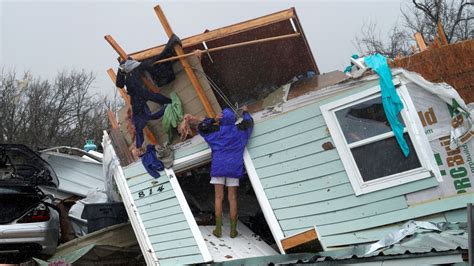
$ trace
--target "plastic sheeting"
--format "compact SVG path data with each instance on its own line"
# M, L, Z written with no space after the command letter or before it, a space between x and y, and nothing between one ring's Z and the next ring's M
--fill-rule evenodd
M365 64L376 72L380 77L380 86L381 90L383 107L387 118L397 141L405 157L408 157L410 151L407 143L403 136L404 130L404 125L398 120L398 115L403 108L403 104L395 89L392 79L392 74L387 63L387 59L378 53L372 56L364 57Z
M107 197L108 202L122 202L122 200L118 188L114 179L114 175L115 175L117 170L120 165L119 159L115 156L109 145L102 145L104 150L103 153L103 173L105 177L105 193Z
M474 110L466 105L466 104L455 89L446 83L432 83L424 79L419 74L401 69L397 69L393 71L394 75L401 73L403 78L416 84L426 91L435 95L448 105L450 109L451 120L450 139L450 147L454 149L468 142L473 138L474 134L473 120Z

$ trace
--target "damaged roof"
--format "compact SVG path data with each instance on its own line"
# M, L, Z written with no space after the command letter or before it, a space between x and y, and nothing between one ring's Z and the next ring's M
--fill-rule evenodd
M207 30L203 33L182 39L182 46L186 54L197 49L203 50L207 48L221 47L227 45L296 33L300 33L298 37L266 42L203 54L201 62L203 70L209 77L226 95L233 103L237 102L240 104L253 102L259 100L275 88L287 83L296 76L309 72L318 75L319 71L297 15L294 8L289 8L275 13L210 31ZM130 54L135 60L143 60L158 55L166 45L162 45ZM222 99L218 99L222 105Z

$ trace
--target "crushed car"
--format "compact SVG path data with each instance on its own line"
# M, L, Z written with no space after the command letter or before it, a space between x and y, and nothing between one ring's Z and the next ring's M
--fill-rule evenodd
M60 237L60 220L58 208L53 205L54 195L44 193L38 186L58 187L59 181L52 167L36 153L25 145L17 144L0 144L0 258L2 259L27 255L49 255L54 254Z

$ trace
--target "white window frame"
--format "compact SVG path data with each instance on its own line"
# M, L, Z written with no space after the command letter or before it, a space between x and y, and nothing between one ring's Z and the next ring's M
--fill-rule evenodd
M393 84L400 85L396 90L405 106L400 113L405 123L405 131L410 137L419 160L421 167L368 181L363 180L350 149L372 143L394 135L392 131L368 138L357 143L357 145L347 143L342 130L336 117L335 112L340 110L374 98L380 97L381 93L380 86L376 86L364 91L324 105L320 107L323 116L347 174L356 195L360 195L380 190L429 177L435 176L439 181L443 181L441 175L434 159L433 153L418 117L416 110L406 87L396 78Z

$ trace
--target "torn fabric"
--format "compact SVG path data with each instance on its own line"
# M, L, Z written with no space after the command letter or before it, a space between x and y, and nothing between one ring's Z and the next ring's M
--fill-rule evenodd
M389 67L387 63L387 59L378 53L364 58L365 64L376 72L379 76L383 107L387 118L397 141L405 157L408 157L410 151L407 143L403 136L404 128L403 124L398 119L398 115L403 108L403 104L396 91L392 79L392 75Z

